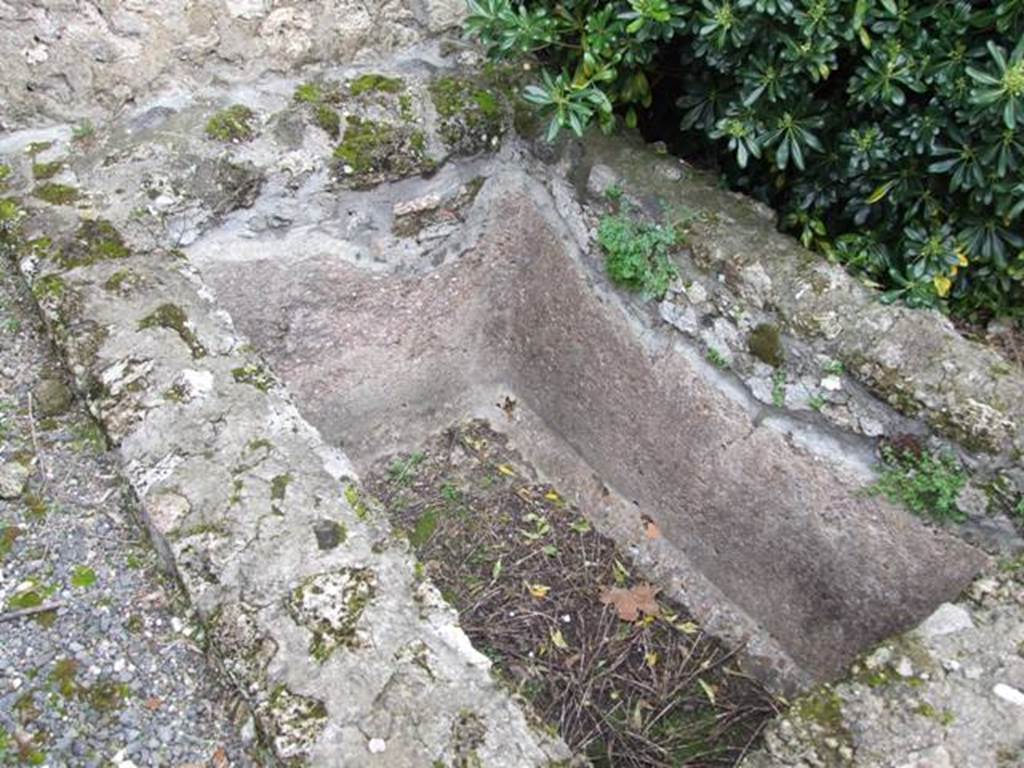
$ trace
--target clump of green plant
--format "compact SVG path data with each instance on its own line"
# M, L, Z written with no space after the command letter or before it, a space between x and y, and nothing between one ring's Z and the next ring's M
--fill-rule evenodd
M957 507L957 496L967 482L967 474L956 459L951 456L932 453L926 450L901 449L890 445L884 445L881 450L882 462L879 480L871 487L871 492L883 495L891 501L901 504L916 514L930 518L938 522L963 522L967 516Z
M232 143L241 143L251 140L255 135L253 123L255 119L255 113L247 106L235 104L216 113L208 121L205 128L206 136L216 140Z
M668 255L677 242L677 234L673 228L647 222L623 212L607 215L601 219L598 229L598 242L604 253L607 273L614 282L632 290L638 290L648 297L661 298L665 293L670 283L678 274Z
M883 299L955 310L959 314L981 319L994 313L1024 317L1024 10L1021 0L701 0L700 4L653 0L471 0L467 28L481 39L494 60L529 55L541 59L540 76L522 95L549 116L549 138L565 127L579 134L591 122L611 131L618 113L630 127L648 118L681 126L674 148L715 161L728 182L779 209L781 223L810 247L862 274L884 289Z

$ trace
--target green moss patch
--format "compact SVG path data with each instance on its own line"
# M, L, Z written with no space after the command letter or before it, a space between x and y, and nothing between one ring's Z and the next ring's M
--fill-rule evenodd
M61 171L64 166L63 161L59 160L45 163L34 163L32 167L33 177L37 180L46 180L51 178Z
M247 106L236 104L215 113L208 121L204 130L209 138L228 143L241 143L251 140L255 135L253 123L255 119L255 113Z
M785 356L778 327L771 324L760 324L753 329L748 338L748 348L751 354L763 362L774 367L778 367L784 364Z
M65 269L91 265L103 261L124 259L129 257L131 253L118 230L106 219L84 220L76 232L73 239L60 249L57 259L61 267Z
M73 186L50 182L35 187L32 192L32 195L45 202L56 205L69 205L78 200L81 196L80 191Z
M317 125L331 137L336 139L340 135L341 125L340 118L337 112L332 108L325 104L318 104L314 110L314 119Z
M371 186L386 180L395 180L434 169L434 163L426 157L426 140L422 131L396 126L389 123L353 116L348 118L342 140L334 151L341 175L357 187Z
M174 304L167 303L160 306L139 322L139 329L143 330L155 328L162 328L174 331L190 349L193 357L197 359L204 357L207 353L205 348L191 328L184 310Z
M405 82L401 78L391 77L376 73L368 73L357 77L349 85L349 93L354 97L369 93L387 93L394 94L405 90Z
M447 146L457 154L471 154L493 148L505 129L505 109L503 101L497 90L486 86L472 79L445 75L432 81L428 89L436 111L440 119L440 134Z

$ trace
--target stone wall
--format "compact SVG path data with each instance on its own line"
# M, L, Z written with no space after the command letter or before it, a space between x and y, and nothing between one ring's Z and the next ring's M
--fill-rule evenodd
M266 72L284 72L312 62L348 62L375 57L398 47L406 47L457 24L465 7L462 0L313 0L304 3L275 0L0 0L0 61L4 61L4 75L0 82L0 131L58 121L104 120L130 105L142 94L158 90L185 91L197 82L251 80Z

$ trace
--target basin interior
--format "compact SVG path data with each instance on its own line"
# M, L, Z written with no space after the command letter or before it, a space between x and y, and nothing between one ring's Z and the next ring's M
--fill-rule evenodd
M827 441L798 441L784 419L749 400L675 333L657 325L640 302L622 299L603 279L599 263L560 215L549 190L522 171L495 165L459 225L428 245L390 235L349 236L341 224L354 205L382 206L384 198L354 202L354 195L313 200L287 231L252 237L241 218L202 237L188 252L233 318L285 382L306 417L364 473L382 456L420 445L428 436L473 417L486 417L533 466L711 631L745 648L748 666L766 682L790 689L834 677L862 650L918 621L961 590L979 563L971 549L864 491L864 469L822 448ZM653 539L644 535L645 520L653 520L662 535Z

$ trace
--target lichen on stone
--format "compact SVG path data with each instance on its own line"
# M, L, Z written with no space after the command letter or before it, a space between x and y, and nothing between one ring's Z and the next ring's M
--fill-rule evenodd
M270 735L273 749L278 758L290 765L306 765L305 759L309 750L316 742L327 723L327 710L322 700L294 693L283 685L277 685L266 701L257 706L257 711Z
M293 619L312 633L309 650L312 657L319 662L325 662L337 647L355 648L363 643L357 624L366 606L373 598L376 588L376 576L370 568L342 568L335 571L325 572L308 578L292 591L287 606Z
M208 353L189 323L187 316L183 309L177 305L170 303L166 303L158 307L139 322L139 329L143 330L155 328L161 328L174 331L189 348L194 359L198 359L203 357Z
M274 379L270 372L264 367L258 364L250 364L248 365L239 367L232 369L232 377L238 383L251 385L263 393L269 391L274 384Z
M253 123L256 114L248 107L240 104L234 104L214 114L208 121L205 128L206 135L211 139L231 143L242 143L251 140L255 134Z

